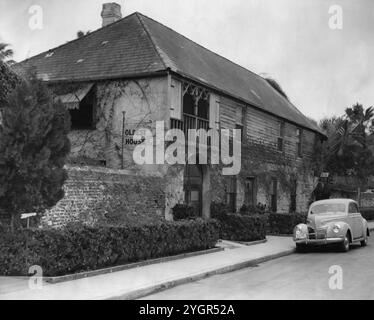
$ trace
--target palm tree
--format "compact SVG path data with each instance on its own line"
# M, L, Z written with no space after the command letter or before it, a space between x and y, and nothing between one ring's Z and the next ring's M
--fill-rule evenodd
M14 52L12 49L8 48L9 46L9 44L4 43L0 43L0 61L2 61L8 64L9 65L16 63L13 59L12 61L12 59Z

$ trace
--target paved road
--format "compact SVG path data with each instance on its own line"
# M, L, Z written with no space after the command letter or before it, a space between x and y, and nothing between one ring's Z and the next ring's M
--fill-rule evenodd
M333 249L315 249L307 253L294 254L264 263L256 267L248 268L226 274L218 275L188 284L179 286L144 298L142 299L174 299L178 300L205 299L301 299L374 299L374 236L372 236L367 247L354 246L348 253L340 253ZM341 266L343 273L343 288L333 290L329 288L329 280L333 276L336 280L337 274L329 274L329 268L335 265ZM338 282L330 280L335 286Z

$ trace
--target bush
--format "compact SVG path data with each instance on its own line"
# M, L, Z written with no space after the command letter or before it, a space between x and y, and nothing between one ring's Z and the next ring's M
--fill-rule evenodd
M262 216L252 216L237 214L227 214L224 220L221 220L220 236L222 239L234 241L252 241L261 240L265 239L266 235L266 218Z
M289 213L291 214L271 213L268 216L268 226L267 228L269 233L274 234L292 234L295 226L300 223L306 223L306 221L307 215L305 214Z
M250 215L234 214L230 213L229 207L223 203L215 203L213 202L211 206L211 214L212 218L217 219L220 223L220 238L222 239L236 241L253 241L265 239L266 233L266 218L258 215L248 216Z
M38 265L42 267L44 276L57 276L98 269L147 259L156 258L188 252L212 248L217 243L219 226L215 220L207 221L198 219L193 221L173 222L164 222L152 225L134 226L100 226L90 227L82 225L73 225L60 229L21 230L16 233L4 232L0 233L0 275L27 275L29 266Z
M230 211L230 209L228 205L224 203L222 203L212 202L211 205L210 210L211 208L211 217L214 219L221 220L225 218L226 216Z
M240 209L240 214L245 215L253 215L264 214L266 210L266 205L259 203L256 205L243 205Z
M364 218L368 221L374 220L374 208L361 208L360 212L363 217Z
M175 221L182 220L190 219L194 219L198 218L198 214L197 214L195 209L192 207L185 204L177 204L173 207L172 211L173 217Z

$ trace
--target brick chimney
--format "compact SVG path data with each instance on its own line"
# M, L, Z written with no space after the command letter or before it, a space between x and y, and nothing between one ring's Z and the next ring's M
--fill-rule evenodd
M122 18L121 7L119 4L112 2L114 3L105 3L103 4L103 8L101 13L102 21L102 26L104 27Z

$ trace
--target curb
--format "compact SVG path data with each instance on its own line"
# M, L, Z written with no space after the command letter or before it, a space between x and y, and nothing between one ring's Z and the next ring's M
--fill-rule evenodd
M55 277L43 277L43 280L48 283L53 284L75 280L89 277L121 271L144 266L176 260L207 254L219 252L224 250L224 248L215 247L215 248L204 250L179 254L177 255L164 257L153 259L146 260L133 263L106 268L84 272L61 276Z
M208 271L174 280L169 281L130 292L117 293L110 296L99 298L106 300L132 300L140 298L148 295L166 290L176 286L200 280L213 275L222 274L230 272L235 271L248 267L254 266L260 263L279 258L285 256L293 254L295 251L295 249L290 249L288 250L259 258L246 261L223 267Z

